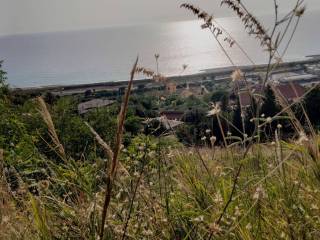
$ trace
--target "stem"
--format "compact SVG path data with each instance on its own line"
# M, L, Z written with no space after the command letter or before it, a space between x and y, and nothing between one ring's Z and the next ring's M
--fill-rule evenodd
M104 235L105 222L106 220L107 212L110 202L112 193L113 183L116 176L118 163L118 157L120 150L122 141L123 133L124 121L125 121L129 100L130 95L137 66L138 60L138 56L137 58L132 69L130 79L126 93L124 97L124 101L122 105L121 110L119 115L117 132L115 148L110 170L108 173L106 188L106 192L103 209L102 212L102 216L100 234L100 240L102 240Z

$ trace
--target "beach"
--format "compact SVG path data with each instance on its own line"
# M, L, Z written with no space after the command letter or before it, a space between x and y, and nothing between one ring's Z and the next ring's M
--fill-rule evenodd
M109 81L107 82L103 82L83 84L62 85L25 88L12 88L13 92L18 92L38 94L46 92L50 92L55 95L60 96L72 95L85 93L87 91L92 91L97 92L106 91L113 92L125 87L128 85L128 81ZM207 81L218 84L221 81L231 81L231 73L234 71L235 67L222 67L224 68L205 69L199 73L174 76L168 76L165 81L174 82L178 85L187 83L199 83ZM309 64L316 64L320 63L320 55L307 56L304 60L303 60L280 63L277 72L285 72L300 71L304 69L304 65ZM134 84L135 88L142 86L146 89L151 89L165 84L162 82L156 82L151 79L135 79ZM246 65L236 67L248 74L254 74L266 71L267 64L261 64L259 65Z

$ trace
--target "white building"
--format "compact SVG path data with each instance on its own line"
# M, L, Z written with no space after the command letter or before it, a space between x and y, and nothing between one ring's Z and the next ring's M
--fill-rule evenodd
M81 103L78 106L78 110L79 114L83 114L89 111L89 110L102 107L111 105L116 101L105 99L94 99L89 101Z

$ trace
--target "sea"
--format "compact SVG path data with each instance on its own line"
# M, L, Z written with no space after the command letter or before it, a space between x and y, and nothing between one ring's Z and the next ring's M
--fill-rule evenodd
M23 34L0 37L0 59L4 60L4 69L8 74L8 82L12 88L22 88L47 86L80 84L127 80L135 59L139 55L139 66L156 70L157 66L154 54L159 54L158 67L161 73L168 76L198 73L210 69L230 66L230 62L208 30L201 29L201 23L197 20L188 21L148 23L136 25L116 26L97 29L48 33ZM307 12L300 22L284 60L289 61L302 59L309 55L316 55L320 53L320 33L319 29L320 17L320 12ZM215 20L232 35L256 64L266 63L267 59L267 54L256 39L246 33L243 26L237 18L219 18ZM228 53L236 65L247 65L251 63L235 44L232 48L225 45ZM260 16L266 28L271 30L273 16ZM189 66L183 71L183 64ZM137 76L138 79L144 76Z

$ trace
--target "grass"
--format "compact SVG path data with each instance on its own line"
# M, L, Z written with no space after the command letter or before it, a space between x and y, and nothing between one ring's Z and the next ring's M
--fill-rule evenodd
M34 143L26 141L25 146L9 146L15 149L29 148L25 152L32 156L37 156L37 161L33 163L15 156L13 151L0 152L0 168L1 172L0 185L0 239L191 239L320 239L320 233L320 171L319 136L309 123L312 135L307 135L291 109L292 105L282 104L282 111L261 124L259 110L262 98L258 99L255 120L255 130L252 136L246 136L231 145L228 142L233 136L226 137L219 116L220 108L218 104L213 104L213 108L209 113L218 117L218 122L224 142L224 147L210 146L200 148L181 146L174 137L161 135L157 137L141 135L134 138L127 148L122 145L126 115L135 73L141 73L161 82L167 80L159 73L158 54L156 56L157 72L137 66L137 60L132 70L129 83L118 118L117 130L113 148L94 130L94 126L86 125L98 144L95 148L101 148L105 154L105 159L97 157L91 163L82 156L81 161L70 156L61 143L48 107L41 97L37 99L39 111L49 133L46 139L51 154L45 155L30 147ZM283 19L278 19L278 4L275 0L275 25L270 35L256 18L248 12L243 4L235 0L225 0L221 2L232 9L253 35L267 48L269 59L266 76L262 83L265 87L273 70L278 66L279 61L273 62L279 54L278 47L290 27L285 27L285 32L277 35L279 25L286 22L290 25L295 16L298 22L304 10L301 6L303 1L298 0L293 10ZM213 18L205 12L189 4L181 5L204 21L203 29L209 29L234 67L238 78L243 78L222 42L240 47L225 30L216 26ZM289 116L300 139L281 140L282 128L275 129L274 142L261 143L260 136L261 126L269 124L274 118L284 113ZM13 159L20 164L33 164L29 169L27 165L23 171L19 170L20 165L8 164ZM285 53L296 29L296 24L284 49ZM216 139L212 135L209 140L214 143ZM227 36L223 41L221 35Z
M178 145L172 148L173 143L168 144L168 138L159 140L140 135L128 149L122 150L121 161L125 169L114 182L113 197L111 199L103 239L280 239L317 239L320 235L320 224L319 159L315 159L309 153L308 147L294 143L282 142L277 145L266 144L254 145L244 159L243 150L237 146L228 149L208 148L197 151ZM22 191L18 194L10 192L5 184L1 185L2 198L1 205L1 229L0 238L6 239L96 239L101 225L100 218L104 195L103 182L97 188L98 166L89 166L84 163L71 162L52 171L57 178L51 177L48 183L39 183L37 187L41 191L35 196ZM280 146L282 153L280 157L277 150ZM57 194L57 188L65 194Z

